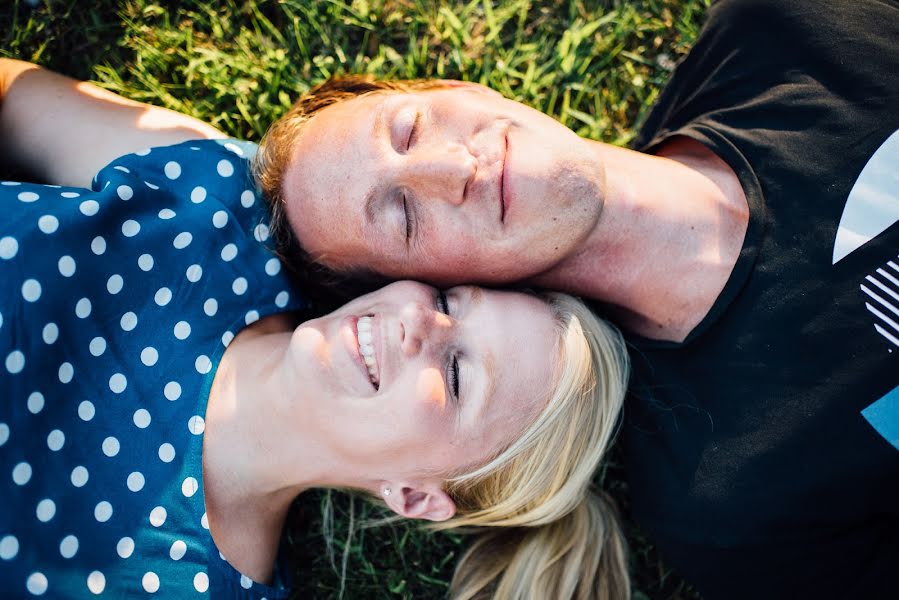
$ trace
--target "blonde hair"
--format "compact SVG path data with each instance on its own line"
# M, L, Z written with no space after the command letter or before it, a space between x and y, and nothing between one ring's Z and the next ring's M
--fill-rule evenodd
M561 331L555 386L545 409L517 440L487 464L469 473L448 479L445 489L457 504L457 516L448 521L431 525L432 529L472 528L483 532L458 563L451 587L451 597L460 600L488 597L514 600L575 599L613 600L630 597L626 545L612 501L590 486L593 476L613 438L628 379L628 361L622 338L615 328L596 317L579 300L561 293L546 293L541 295L556 312Z

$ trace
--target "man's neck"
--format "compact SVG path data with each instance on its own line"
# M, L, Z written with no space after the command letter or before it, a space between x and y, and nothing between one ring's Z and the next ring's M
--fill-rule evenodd
M681 342L707 313L722 290L738 258L748 222L748 206L736 175L725 163L703 146L685 138L676 138L651 155L598 143L592 146L606 174L605 200L602 214L585 244L576 252L533 280L533 284L567 291L598 300L607 306L611 316L625 328L649 338Z

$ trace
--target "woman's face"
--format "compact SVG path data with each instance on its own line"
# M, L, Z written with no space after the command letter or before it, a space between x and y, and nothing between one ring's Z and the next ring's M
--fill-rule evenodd
M359 298L327 316L302 324L292 335L289 357L313 404L301 418L310 419L343 461L361 467L373 477L393 477L446 474L485 462L496 451L513 440L538 415L550 395L559 334L553 313L542 300L520 293L457 286L444 292L416 282L398 282Z

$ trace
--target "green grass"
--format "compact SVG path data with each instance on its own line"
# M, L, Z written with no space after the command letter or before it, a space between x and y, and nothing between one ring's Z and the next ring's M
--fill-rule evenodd
M125 96L178 110L208 121L232 136L256 140L299 94L335 73L366 72L382 77L448 77L480 82L553 115L581 135L617 144L628 144L657 96L674 63L685 54L699 30L708 0L618 0L590 1L513 0L442 3L413 0L299 1L115 1L48 0L33 8L23 0L7 0L0 5L0 55L34 61L74 77L89 80ZM297 563L298 598L442 598L465 540L463 536L422 534L415 526L398 523L368 528L385 513L365 500L317 492L302 496L291 516L288 532ZM652 544L628 521L636 598L696 599L697 595L660 562ZM627 494L616 453L598 478L616 496L627 514ZM334 519L323 536L321 505L332 503Z

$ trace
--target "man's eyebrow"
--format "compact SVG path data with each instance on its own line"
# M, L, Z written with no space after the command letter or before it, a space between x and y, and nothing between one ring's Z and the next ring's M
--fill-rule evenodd
M367 190L362 202L365 228L365 232L374 223L375 219L375 208L376 192L379 186L379 182L375 182L375 184ZM377 141L384 133L386 126L385 107L385 103L381 102L377 107L373 124L370 135L373 140Z

